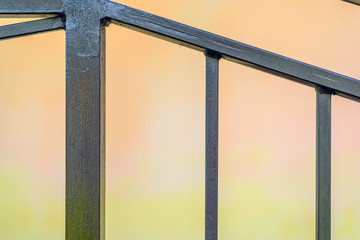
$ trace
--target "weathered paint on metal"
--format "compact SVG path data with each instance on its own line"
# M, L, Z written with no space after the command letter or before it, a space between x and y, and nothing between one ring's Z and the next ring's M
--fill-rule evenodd
M331 240L331 92L318 87L316 90L316 240Z
M219 82L219 60L221 56L211 52L206 52L206 157L206 170L205 177L206 175L205 202L205 240L217 240L218 234L217 235L218 229L218 112L219 92L218 88Z
M39 33L51 31L60 29L64 29L64 22L63 22L61 17L54 17L56 18L52 18L21 23L3 26L0 27L0 40L2 39L6 39L24 36Z
M96 0L64 0L64 8L66 16L66 240L104 239L105 227L105 210L105 91L105 31L102 19L103 15L101 2Z

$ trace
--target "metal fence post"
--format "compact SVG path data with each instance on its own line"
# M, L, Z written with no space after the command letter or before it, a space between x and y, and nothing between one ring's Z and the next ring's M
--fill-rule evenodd
M221 56L211 52L206 52L206 173L205 208L205 240L217 240L218 234L218 110L219 92L218 90L219 60Z
M105 161L105 76L104 71L105 51L104 28L101 20L101 6L97 0L64 0L64 8L66 15L66 236L66 240L104 239L104 235Z
M328 91L322 88L317 88L316 91L316 240L331 240L331 92Z

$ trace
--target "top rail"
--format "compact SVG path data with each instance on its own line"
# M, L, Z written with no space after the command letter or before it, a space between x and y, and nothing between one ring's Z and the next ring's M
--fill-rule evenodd
M235 62L295 81L314 87L319 86L330 89L336 94L355 100L360 102L360 81L343 75L320 68L292 59L264 50L239 42L195 28L167 19L132 8L120 4L104 0L105 16L113 23L133 29L159 38L201 51L207 50L215 52L219 54L226 59Z
M132 8L106 0L99 0L103 6L104 13L102 17L107 18L113 23L133 29L172 42L201 51L210 51L215 52L228 60L235 62L282 77L314 87L318 86L329 89L336 94L360 102L360 81L356 79L323 69L255 47L195 28L167 19ZM26 0L2 0L0 3L0 17L38 17L59 15L64 13L63 8L63 4L61 0L38 0L34 1ZM360 2L359 0L345 0L351 2L356 3Z
M62 5L62 0L0 0L0 17L52 17L63 12Z

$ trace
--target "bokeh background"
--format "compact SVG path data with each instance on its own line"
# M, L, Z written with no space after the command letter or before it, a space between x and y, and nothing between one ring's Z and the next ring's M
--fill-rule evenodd
M204 239L204 231L205 63L204 54L111 24L107 29L107 100L106 225L107 240L126 239L130 240L151 239ZM219 191L219 239L284 239L315 239L315 91L311 88L236 64L220 60ZM1 41L0 46L0 239L64 239L65 217L65 31L54 32ZM188 0L158 1L125 0L117 2L212 32L261 48L349 76L360 79L360 7L337 0L307 0L299 1L277 0ZM332 233L335 240L354 240L360 238L360 191L358 187L360 166L360 123L360 104L334 95L332 105ZM31 19L0 19L1 26Z

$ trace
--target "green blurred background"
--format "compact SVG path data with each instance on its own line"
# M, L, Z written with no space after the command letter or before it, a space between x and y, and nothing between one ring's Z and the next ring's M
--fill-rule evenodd
M204 54L116 26L107 27L107 105L106 223L106 235L109 240L122 239L130 240L151 239L204 239L205 64ZM315 91L311 88L236 64L220 60L219 191L219 239L247 239L303 240L315 238ZM0 41L0 110L0 239L64 239L65 215L65 31L58 31L49 33L8 40ZM126 0L117 2L231 38L264 49L359 79L360 75L360 7L337 0L306 0L300 1L278 0L193 0L153 1ZM360 190L355 183L359 181L360 161L359 141L360 131L360 104L335 96L333 100L332 161L332 233L335 240L360 239ZM24 19L0 19L1 25L28 20Z

